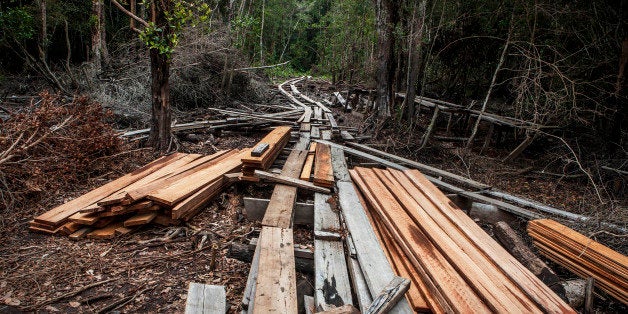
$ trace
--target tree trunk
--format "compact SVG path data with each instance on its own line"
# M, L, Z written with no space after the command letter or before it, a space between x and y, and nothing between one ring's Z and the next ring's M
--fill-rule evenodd
M101 52L102 40L101 29L103 25L102 20L103 15L102 12L103 5L102 0L92 0L92 40L91 52L92 62L94 65L96 72L101 72L102 68L102 59Z
M379 118L384 119L390 117L390 105L392 97L392 83L393 73L392 69L393 47L393 29L394 31L393 13L394 5L391 0L375 0L377 12L377 59L376 82L376 106Z
M150 49L151 69L151 84L152 106L151 128L148 143L151 146L156 150L162 151L166 151L169 147L171 139L171 113L169 93L169 82L170 60L168 54L160 54L157 49Z
M40 18L41 26L40 24L39 52L40 58L42 62L46 63L47 57L48 38L47 29L47 9L46 0L39 0L40 14Z
M414 8L413 15L413 20L411 26L411 35L409 47L409 69L407 78L406 95L404 100L405 104L405 114L407 121L412 122L415 114L415 107L414 100L416 93L416 84L419 78L420 71L419 66L421 58L421 42L424 25L426 1L422 1Z

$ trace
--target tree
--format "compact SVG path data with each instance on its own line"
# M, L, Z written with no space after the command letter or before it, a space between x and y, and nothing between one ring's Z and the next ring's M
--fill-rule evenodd
M105 22L103 8L103 0L92 0L92 14L91 18L92 38L92 60L96 68L97 73L101 71L103 65L106 67L108 63L108 52L106 42Z
M142 3L150 6L150 21L146 21L125 8L115 0L110 0L113 4L130 17L142 25L142 30L136 29L140 38L149 48L151 71L151 101L152 105L151 122L148 144L156 150L164 151L169 149L171 141L171 113L169 80L171 57L179 41L179 36L184 26L190 24L195 25L206 20L211 12L207 4L181 0L150 0Z
M421 58L421 48L423 32L425 21L426 0L419 3L414 2L412 13L412 17L410 25L409 40L408 50L409 58L407 76L406 96L404 100L406 112L405 113L408 122L412 123L414 116L414 101L416 93L416 86L420 73L419 65Z
M391 116L390 109L393 98L394 99L392 87L392 83L394 71L394 56L393 52L394 42L394 29L397 21L395 16L397 11L397 5L396 1L390 0L375 0L376 5L377 19L376 30L377 28L377 59L376 82L376 102L377 114L380 119L385 119Z

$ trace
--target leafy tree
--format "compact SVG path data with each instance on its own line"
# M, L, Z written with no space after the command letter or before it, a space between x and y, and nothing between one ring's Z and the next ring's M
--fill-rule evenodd
M138 16L128 10L115 0L111 0L120 10L142 25L142 30L136 29L140 38L149 49L151 69L151 93L152 105L151 126L148 143L156 149L164 151L169 149L171 141L171 112L169 78L172 55L179 42L181 32L186 25L196 25L207 20L211 11L207 3L181 0L146 0L139 5L149 6L151 14L150 19L147 21Z

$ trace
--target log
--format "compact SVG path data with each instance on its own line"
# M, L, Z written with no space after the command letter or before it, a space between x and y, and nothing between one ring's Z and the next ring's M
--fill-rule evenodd
M506 222L497 222L494 226L493 232L495 236L505 248L507 250L535 275L556 293L562 299L566 301L565 290L561 283L561 280L551 268L534 254L513 229Z

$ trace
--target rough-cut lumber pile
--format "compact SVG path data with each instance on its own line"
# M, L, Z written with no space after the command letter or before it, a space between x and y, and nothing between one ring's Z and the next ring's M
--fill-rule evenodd
M254 172L256 169L263 170L267 170L288 142L290 138L291 127L287 126L281 126L276 128L268 134L252 149L251 153L242 157L242 170L244 178L253 178L255 181Z
M551 219L540 219L529 222L527 230L535 245L541 253L553 261L563 266L583 278L593 277L597 286L624 304L628 304L628 257L605 246Z
M163 225L174 225L183 220L187 221L199 211L230 182L223 177L227 174L240 171L242 157L250 155L250 148L242 151L232 150L221 151L209 156L194 154L177 153L160 158L137 170L91 191L36 217L30 224L29 230L52 234L65 234L74 239L86 236L90 238L112 238L117 235L130 232L134 227L152 223Z
M487 234L420 173L415 170L405 170L357 168L351 171L351 176L372 209L371 216L375 224L388 233L389 243L395 242L401 250L401 256L391 255L395 265L406 268L406 276L410 276L432 312L517 313L575 313L570 307Z

